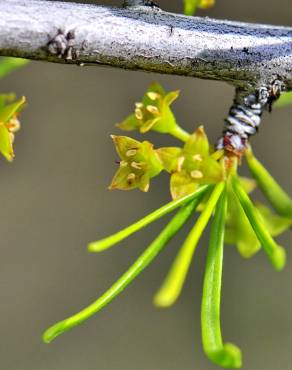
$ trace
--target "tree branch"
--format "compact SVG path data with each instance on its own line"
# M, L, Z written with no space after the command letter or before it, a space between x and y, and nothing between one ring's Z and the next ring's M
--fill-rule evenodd
M53 2L41 0L6 0L0 2L0 55L13 56L45 61L65 63L106 65L122 68L188 76L225 81L241 87L254 86L270 83L276 79L281 80L287 89L292 89L292 28L241 23L186 16L168 13L152 7L114 8L72 3Z

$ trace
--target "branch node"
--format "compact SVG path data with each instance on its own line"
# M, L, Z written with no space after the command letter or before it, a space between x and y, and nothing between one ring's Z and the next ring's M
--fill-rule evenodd
M282 81L276 79L269 84L261 86L251 93L246 90L241 88L237 88L233 104L230 109L228 117L225 120L225 125L223 135L219 140L217 144L217 149L223 149L228 153L241 157L247 148L249 142L249 138L257 133L259 127L261 122L261 117L265 109L271 112L273 103L280 97L281 93L284 89L284 85Z
M76 59L78 58L78 53L74 46L75 34L74 30L71 30L67 32L61 29L59 29L56 36L55 36L48 42L47 47L47 51L51 54L56 56L61 59L65 59L66 61Z

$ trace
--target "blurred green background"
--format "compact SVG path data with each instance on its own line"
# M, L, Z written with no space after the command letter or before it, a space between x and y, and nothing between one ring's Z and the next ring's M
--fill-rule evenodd
M1 92L13 91L28 98L28 105L22 115L22 129L16 139L16 159L12 165L1 158L1 203L0 314L0 369L7 370L207 370L217 369L204 357L200 337L200 311L201 289L208 235L203 238L198 249L183 294L175 307L164 311L153 308L152 297L162 280L183 238L183 231L141 276L113 303L83 325L62 336L50 345L42 344L41 337L43 330L53 323L81 309L105 291L151 241L166 220L156 223L109 251L98 255L89 255L86 250L86 243L115 231L169 201L168 178L165 174L154 180L149 193L133 192L108 192L107 187L115 170L117 156L108 135L119 132L113 125L126 116L151 82L156 79L168 89L182 89L181 97L173 107L181 124L190 131L202 123L213 142L220 134L223 122L233 97L233 88L223 83L97 67L81 67L34 62L1 81ZM222 306L222 329L224 339L238 344L243 350L244 370L290 369L292 361L292 293L291 289L292 271L291 232L278 239L288 248L288 265L282 273L275 272L262 252L251 260L244 261L233 247L226 247L224 272ZM291 195L292 182L291 139L292 111L291 107L265 114L260 133L253 141L256 154ZM199 11L197 15L274 24L291 25L292 14L291 1L218 0L217 6L208 12ZM157 146L175 144L176 140L152 133L149 137ZM163 10L182 11L181 1L160 1ZM98 1L98 4L119 5L119 1Z

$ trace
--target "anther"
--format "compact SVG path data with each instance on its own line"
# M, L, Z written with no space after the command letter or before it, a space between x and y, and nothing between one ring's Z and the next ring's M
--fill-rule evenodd
M191 177L195 179L199 179L203 178L203 173L201 171L195 170L191 172Z
M192 157L194 161L202 161L203 159L201 155L199 154L195 154L197 155L193 155L193 157Z
M142 164L134 161L132 162L130 163L132 164L130 164L132 168L139 170L143 169L142 168Z
M161 95L155 92L148 92L147 95L150 99L154 101L155 100L159 99L161 96Z
M152 114L157 115L159 114L159 110L156 106L150 105L149 104L146 108L148 112L150 112Z
M143 118L143 113L141 109L137 108L135 111L135 115L138 120L142 120Z
M129 157L135 156L137 153L137 149L130 149L126 152L126 156Z

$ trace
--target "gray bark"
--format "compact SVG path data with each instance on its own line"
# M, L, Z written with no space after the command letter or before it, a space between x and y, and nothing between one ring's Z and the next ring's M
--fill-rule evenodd
M124 6L140 6L147 5L147 0L124 0Z
M0 5L0 55L22 57L31 59L65 63L106 65L122 68L188 76L225 81L246 88L272 83L275 79L281 80L287 89L292 89L292 28L252 24L179 15L165 12L155 8L143 6L139 7L117 8L39 0L1 0Z

